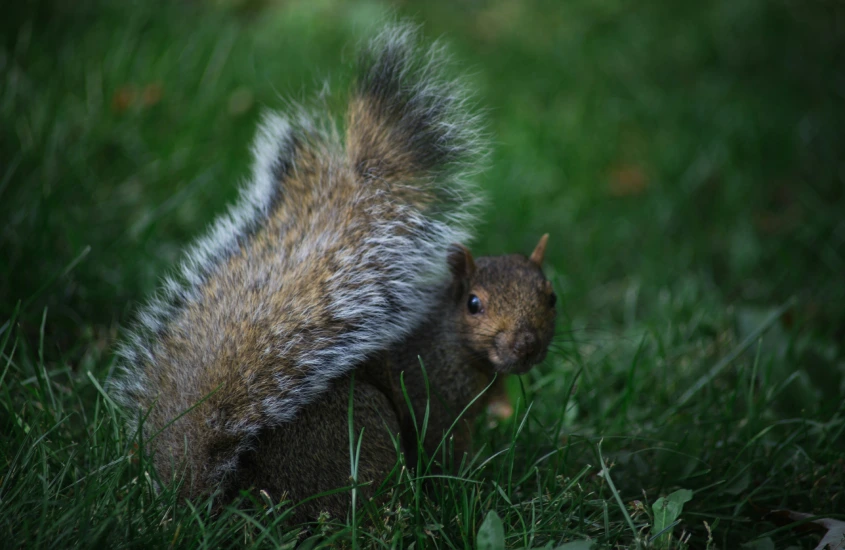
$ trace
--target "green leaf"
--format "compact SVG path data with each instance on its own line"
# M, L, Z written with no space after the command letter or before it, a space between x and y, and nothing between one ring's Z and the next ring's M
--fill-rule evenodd
M301 550L311 550L317 547L324 539L324 535L319 534L309 537L303 541L297 548Z
M747 490L751 483L750 471L747 469L729 483L731 484L724 487L723 491L734 496L738 495Z
M683 509L683 505L691 500L693 495L692 491L686 489L682 489L672 493L666 497L659 498L652 506L654 517L654 525L652 531L652 535L657 536L658 546L662 546L668 544L671 529L666 529L678 519Z
M501 519L494 511L490 511L485 518L480 527L477 534L477 550L504 550L505 546L505 538L504 527Z

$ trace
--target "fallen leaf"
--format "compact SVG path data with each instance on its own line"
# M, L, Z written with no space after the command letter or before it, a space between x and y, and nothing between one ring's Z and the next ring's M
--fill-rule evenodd
M611 172L608 193L612 196L618 197L635 196L643 194L649 186L649 182L644 172L640 167L633 165L627 165L615 169Z
M828 518L822 518L808 522L821 527L826 532L818 545L815 548L815 550L845 550L845 521ZM817 516L813 515L784 509L772 511L772 515L779 516L785 516L794 521L806 520Z
M489 399L487 407L487 411L490 416L497 421L503 421L512 417L514 413L514 409L504 380L500 378L493 385L489 392Z
M135 89L131 86L123 86L115 91L114 95L112 97L112 110L118 113L121 113L130 107L134 103L137 93Z
M142 102L145 107L149 107L155 105L161 100L163 93L163 89L161 83L154 83L146 86L145 87L142 92Z

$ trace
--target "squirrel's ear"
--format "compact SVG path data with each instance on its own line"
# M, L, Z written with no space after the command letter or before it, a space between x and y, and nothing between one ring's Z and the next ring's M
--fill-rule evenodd
M550 234L546 233L540 239L534 250L528 259L538 267L541 267L544 257L546 247L549 235Z
M471 253L468 248L460 244L455 243L450 246L447 261L454 280L464 280L472 276L476 269L474 260Z

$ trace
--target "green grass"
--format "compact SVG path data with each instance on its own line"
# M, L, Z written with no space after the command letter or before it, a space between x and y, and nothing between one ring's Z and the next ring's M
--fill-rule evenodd
M840 3L773 0L626 3L613 0L448 2L388 5L374 2L128 2L35 0L5 7L0 29L0 432L0 529L4 546L290 546L307 535L314 544L374 547L472 547L501 533L508 548L540 547L588 537L606 547L645 545L656 533L652 504L681 488L693 491L679 518L653 545L683 548L789 547L813 548L821 537L775 521L767 512L778 507L845 520L845 136L845 36ZM561 297L559 333L547 363L510 386L519 408L512 421L479 425L479 453L457 474L422 490L422 471L401 463L385 488L385 507L364 506L352 521L329 517L305 532L284 524L286 507L259 502L211 518L206 507L181 504L171 491L154 492L150 466L131 455L132 439L101 389L114 364L112 346L135 309L183 248L230 201L249 164L248 147L261 109L315 96L326 78L339 93L345 88L352 45L389 10L421 20L429 37L444 35L476 88L497 143L490 167L480 178L491 199L474 250L479 253L528 252L540 234L550 232L549 269Z

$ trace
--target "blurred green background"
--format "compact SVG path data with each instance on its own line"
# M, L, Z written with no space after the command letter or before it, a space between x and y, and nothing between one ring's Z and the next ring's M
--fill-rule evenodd
M845 4L836 1L736 0L626 2L619 0L489 0L392 2L233 0L187 1L32 0L3 6L0 36L0 325L18 308L22 347L40 350L48 364L104 377L112 365L111 348L120 328L188 243L233 199L248 170L250 142L262 110L323 97L328 105L341 106L355 45L387 18L410 17L423 24L425 36L445 39L483 107L495 145L489 166L479 179L490 199L473 248L479 253L529 252L541 233L550 232L549 270L561 297L561 335L549 364L530 377L529 391L550 401L533 412L554 424L555 401L583 370L566 425L583 433L641 435L686 445L685 451L719 466L690 483L687 464L639 464L620 442L619 466L650 473L654 488L729 480L727 509L714 504L709 514L741 509L734 499L769 474L777 479L775 493L753 493L765 503L843 510L842 420L845 373ZM808 463L778 462L797 434L777 431L793 420L830 428L821 439L800 448ZM733 460L757 429L772 425L772 444L739 468ZM751 351L720 367L720 360L747 347ZM787 313L763 320L791 298ZM754 337L763 323L765 338Z
M649 310L661 288L691 283L729 304L775 305L796 294L802 300L794 315L837 342L845 336L845 220L843 137L845 85L841 3L766 0L632 3L611 0L415 2L393 3L336 1L82 2L29 1L4 7L0 147L0 248L3 260L0 303L7 315L19 299L38 317L46 305L62 351L74 347L79 330L109 331L156 282L184 244L234 196L235 184L246 175L249 143L262 108L284 108L286 100L307 101L330 84L336 93L346 87L350 51L386 16L409 16L423 23L428 37L445 36L477 91L495 140L495 155L481 181L491 198L477 248L485 253L528 249L542 231L552 233L550 257L571 310L592 320L622 319L622 296L633 289L638 293L637 310Z

